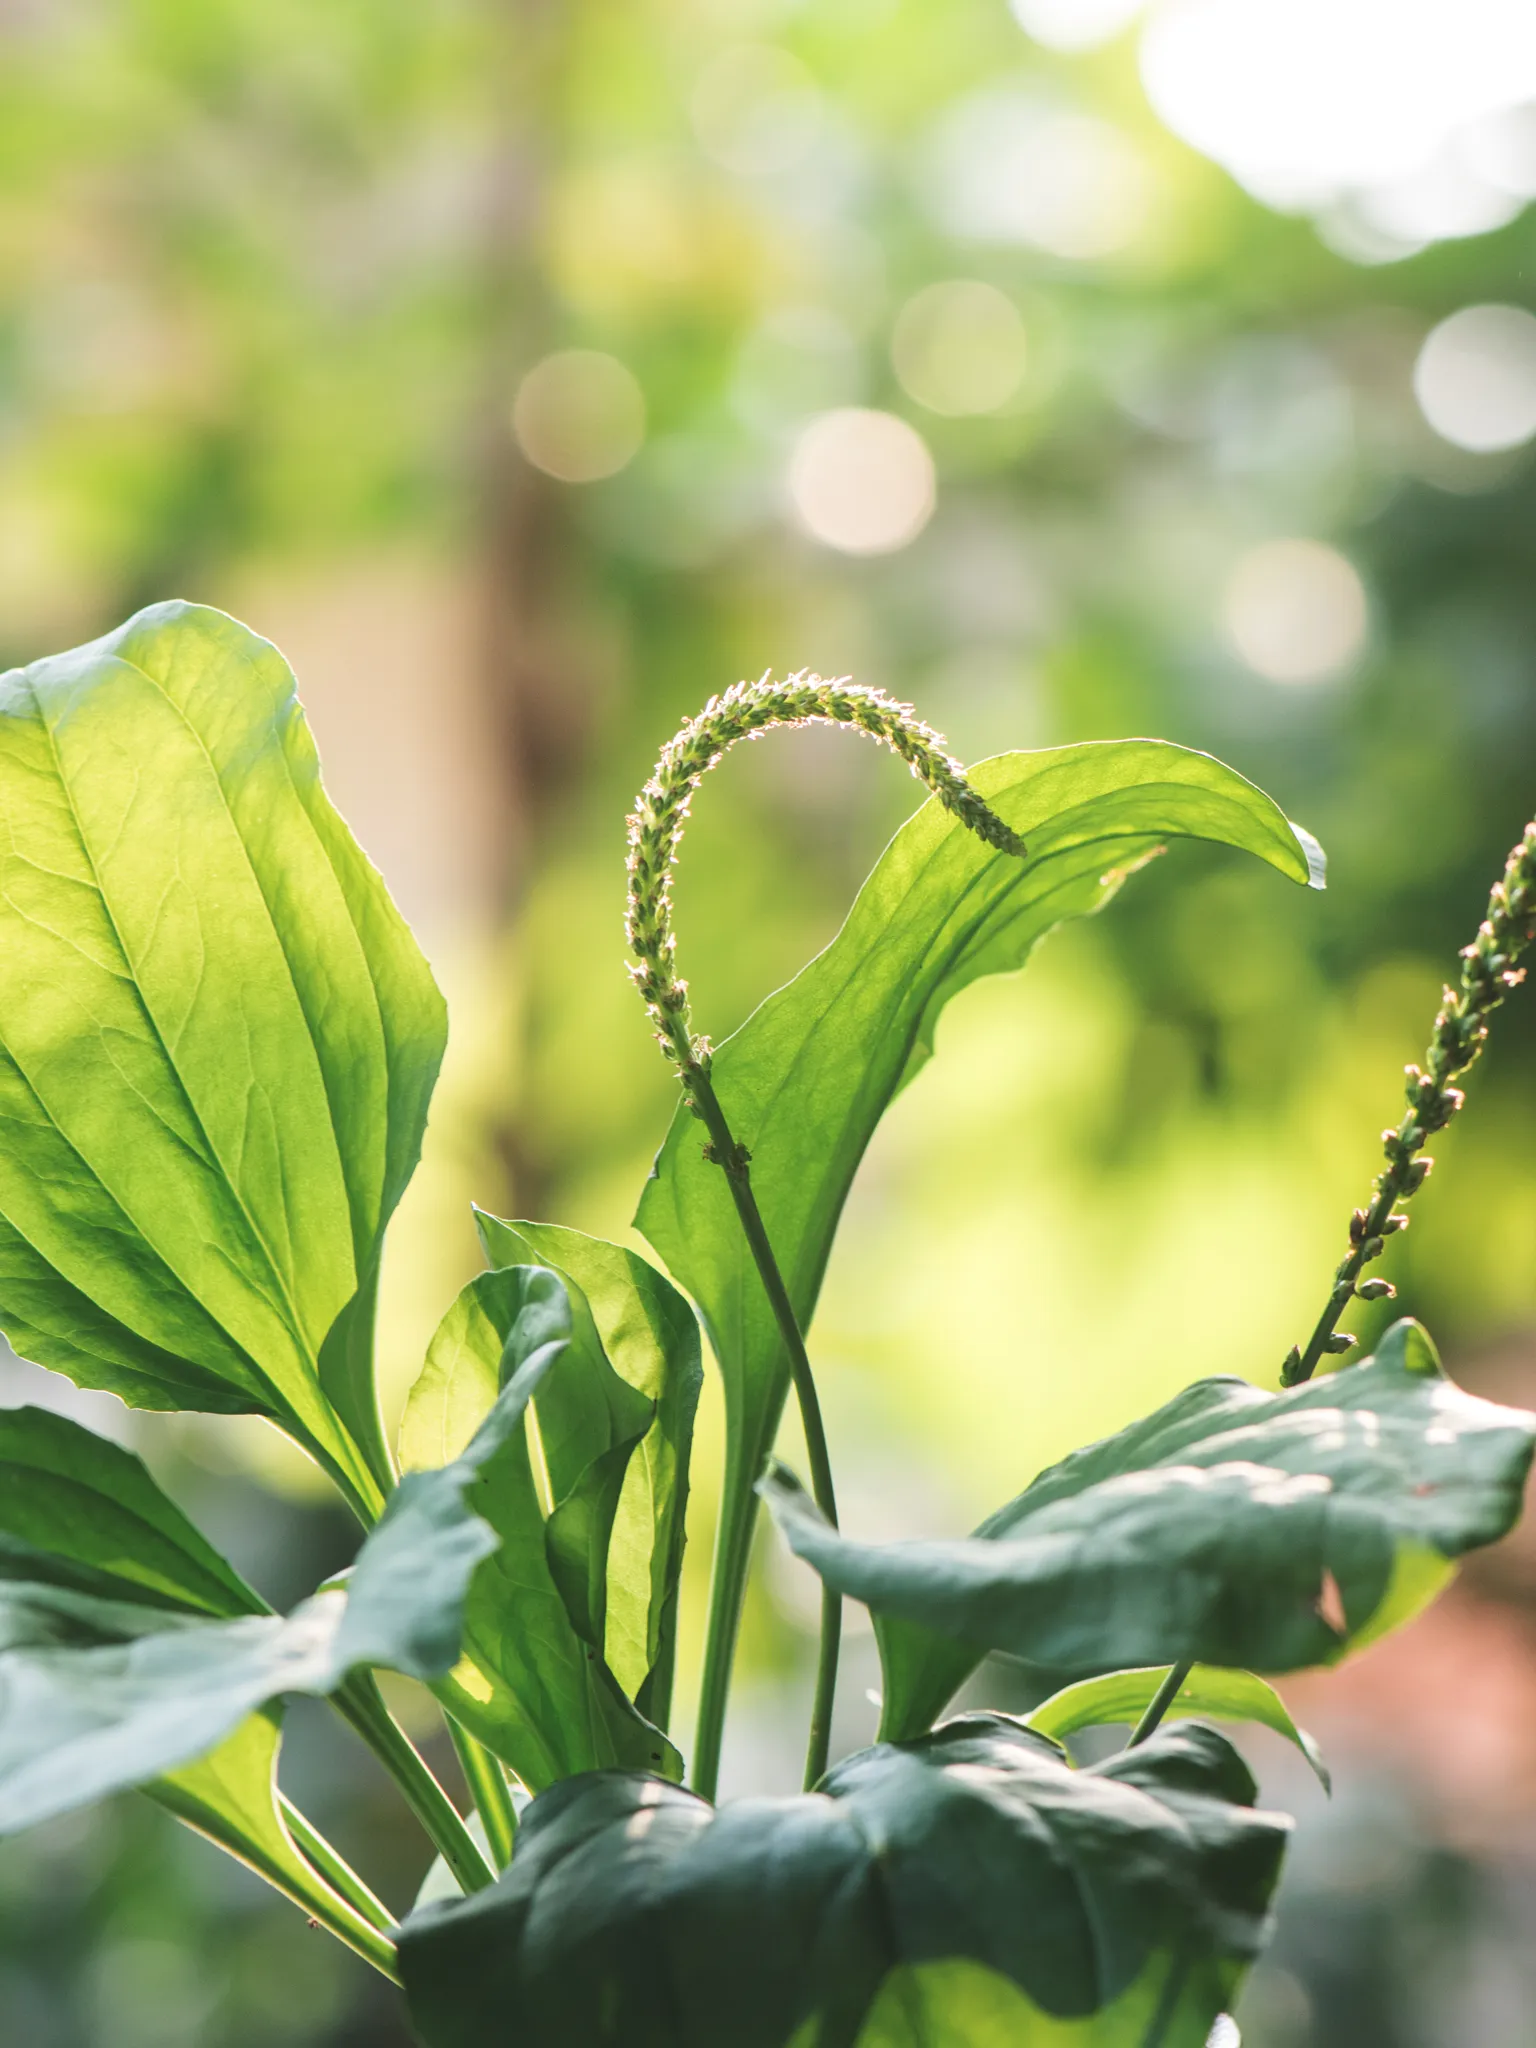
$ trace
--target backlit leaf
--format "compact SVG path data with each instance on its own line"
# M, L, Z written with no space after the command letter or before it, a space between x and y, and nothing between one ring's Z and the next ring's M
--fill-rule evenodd
M463 1658L436 1689L448 1710L535 1790L580 1770L619 1765L678 1771L676 1752L626 1698L603 1658L599 1616L593 1610L618 1494L612 1476L651 1423L652 1404L610 1371L580 1290L549 1269L520 1265L481 1275L464 1289L435 1336L402 1423L401 1456L410 1467L450 1454L445 1470L409 1472L401 1487L424 1499L445 1487L500 1540L476 1573L463 1609ZM540 1471L522 1417L530 1398L540 1424L545 1413L556 1418L555 1456L545 1458L543 1428L535 1428ZM493 1406L463 1447L453 1452L490 1393ZM573 1394L563 1401L549 1399L569 1365ZM614 1441L627 1407L631 1435Z
M675 1659L677 1602L684 1543L691 1438L702 1377L698 1321L684 1297L650 1263L623 1248L560 1226L507 1222L476 1212L482 1242L493 1267L530 1261L549 1266L570 1278L585 1296L605 1352L615 1371L655 1405L655 1418L629 1463L608 1549L605 1655L619 1682L648 1718L665 1728Z
M276 1767L281 1735L281 1709L273 1706L251 1715L207 1755L141 1788L185 1824L230 1853L308 1912L321 1879L291 1837L276 1785ZM338 1900L337 1910L345 1915L347 1904Z
M1252 1672L1195 1665L1165 1711L1164 1719L1201 1718L1265 1725L1300 1748L1325 1789L1331 1789L1330 1777L1316 1741L1295 1723L1279 1693ZM1172 1667L1152 1667L1115 1672L1081 1681L1054 1694L1025 1717L1026 1725L1057 1740L1085 1728L1119 1723L1134 1727L1156 1696Z
M0 679L0 1124L0 1324L20 1353L138 1406L258 1412L272 1417L312 1451L366 1511L378 1507L390 1478L372 1382L370 1321L383 1229L415 1164L445 1034L441 1001L414 941L326 795L289 669L272 647L217 611L173 603L150 608L104 639Z
M711 1077L734 1135L750 1151L753 1188L802 1328L811 1319L841 1210L859 1160L888 1102L931 1052L939 1013L952 996L980 976L1021 968L1042 936L1063 920L1099 910L1165 837L1204 838L1251 851L1297 882L1321 883L1321 854L1259 790L1212 758L1161 742L1126 741L999 756L971 772L974 786L1030 845L1025 860L993 851L934 801L925 804L889 844L832 944L715 1051ZM787 1362L766 1297L744 1243L725 1176L703 1158L699 1123L680 1107L639 1206L637 1224L700 1308L721 1365L729 1420L727 1488L722 1543L740 1546L754 1505L750 1492L771 1448L788 1385Z

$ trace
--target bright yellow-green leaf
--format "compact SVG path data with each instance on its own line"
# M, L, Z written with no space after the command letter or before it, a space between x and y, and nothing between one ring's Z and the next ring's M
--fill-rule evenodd
M1194 1970L1182 1968L1176 1957L1156 1955L1134 1984L1101 2011L1085 2017L1059 2017L1040 2011L1007 1976L961 1957L900 1967L886 1979L855 2048L1146 2048L1149 2041L1163 2048L1205 2048L1214 2014L1234 1999L1238 1971L1209 1964ZM813 2032L807 2031L794 2048L818 2048Z
M455 1443L488 1394L495 1405L444 1472L409 1472L402 1489L461 1486L464 1505L500 1539L475 1574L463 1611L463 1656L435 1688L449 1711L535 1791L572 1772L614 1766L680 1772L677 1752L621 1691L602 1654L607 1546L626 1466L652 1419L652 1403L612 1373L579 1288L552 1270L524 1265L482 1274L460 1293L433 1341L402 1425L402 1454L410 1466ZM509 1395L528 1375L537 1454Z
M1167 1720L1195 1717L1265 1725L1298 1746L1326 1789L1331 1787L1328 1772L1316 1741L1296 1724L1278 1693L1256 1674L1196 1664L1164 1712ZM1085 1728L1118 1723L1134 1726L1152 1702L1173 1667L1146 1667L1116 1672L1077 1683L1055 1693L1027 1716L1025 1724L1057 1740Z
M931 1052L939 1014L952 996L978 977L1021 968L1042 936L1064 920L1098 911L1165 837L1207 839L1252 852L1296 882L1321 884L1321 853L1261 791L1211 757L1157 741L1124 741L999 756L972 771L973 786L1030 845L1025 859L993 851L934 800L923 806L886 848L834 942L715 1051L711 1077L733 1133L751 1154L752 1186L802 1328L809 1326L844 1200L865 1147L891 1098ZM724 1174L703 1158L696 1119L680 1107L641 1201L636 1222L702 1311L722 1371L729 1426L722 1552L742 1554L755 1503L750 1493L770 1451L788 1386L788 1364L771 1310L741 1232Z
M217 611L173 603L150 608L104 639L0 679L0 1123L0 1324L21 1353L136 1405L269 1414L315 1454L366 1512L377 1508L390 1477L371 1376L372 1305L383 1230L414 1167L444 1040L443 1007L425 963L382 884L326 797L290 670L273 647Z
M307 1912L313 1909L317 1889L329 1889L292 1839L277 1792L276 1767L281 1735L282 1708L275 1706L252 1715L208 1755L142 1788L153 1800L245 1864ZM332 1894L334 1911L343 1919L348 1915L348 1903ZM375 1900L375 1918L387 1918Z
M477 1222L487 1256L495 1267L531 1260L566 1274L587 1300L606 1356L618 1374L655 1404L655 1418L629 1463L609 1545L604 1653L620 1684L647 1717L663 1728L667 1725L675 1651L678 1589L684 1543L691 1438L702 1376L698 1323L689 1304L660 1272L629 1250L564 1227L524 1222L508 1223L477 1211Z

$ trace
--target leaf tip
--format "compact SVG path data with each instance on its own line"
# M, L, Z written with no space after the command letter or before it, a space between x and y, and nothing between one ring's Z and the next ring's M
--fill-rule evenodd
M1320 842L1305 828L1292 820L1286 820L1306 864L1306 887L1320 892L1327 888L1327 856Z
M1384 1334L1375 1351L1374 1362L1425 1378L1444 1378L1443 1366L1433 1341L1425 1327L1414 1318L1404 1317L1394 1322Z

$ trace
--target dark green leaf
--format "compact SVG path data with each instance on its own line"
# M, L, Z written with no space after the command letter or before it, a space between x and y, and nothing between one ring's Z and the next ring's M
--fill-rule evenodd
M5 1571L0 1577L0 1654L26 1650L116 1645L198 1624L202 1618L185 1610L154 1606L136 1597L124 1598L92 1589L101 1582L80 1569L23 1548L19 1555L8 1551L4 1556ZM0 1709L5 1699L4 1676L10 1665L0 1662ZM35 1567L38 1576L17 1576L20 1572Z
M9 1538L7 1576L39 1562L31 1553L53 1553L57 1566L67 1563L80 1568L73 1581L107 1595L226 1618L266 1612L266 1606L163 1493L136 1456L62 1416L37 1408L0 1411L0 1537Z
M1094 1771L1072 1771L1053 1744L1001 1716L966 1716L911 1746L882 1745L837 1765L815 1795L748 1800L721 1810L655 1778L609 1772L562 1783L527 1809L511 1866L491 1889L414 1914L401 1931L400 1961L415 2020L429 2048L572 2048L850 2048L855 2041L965 2042L966 2048L1199 2042L1262 1941L1288 1823L1251 1810L1252 1780L1231 1746L1209 1728L1183 1726Z
M377 1505L389 1481L370 1369L371 1306L383 1229L414 1166L445 1034L441 1001L410 934L325 794L289 670L274 649L219 612L173 603L152 608L92 645L12 673L0 683L0 939L8 966L0 989L0 1322L20 1353L139 1406L260 1412L280 1421L365 1505Z
M677 1602L684 1544L690 1447L702 1375L697 1318L683 1296L650 1263L623 1248L560 1226L500 1220L477 1211L477 1221L487 1257L495 1267L530 1261L551 1267L568 1277L587 1299L605 1353L618 1375L655 1404L655 1419L629 1464L608 1548L605 1654L617 1680L648 1718L666 1727L675 1659Z
M712 1079L733 1133L750 1151L753 1189L803 1329L811 1318L842 1206L861 1156L887 1103L930 1053L940 1010L977 977L1020 968L1042 936L1063 920L1097 911L1165 837L1209 839L1254 852L1297 882L1321 882L1321 855L1260 791L1208 756L1155 741L1125 741L1001 756L978 767L970 779L1010 826L1026 834L1031 852L1024 861L991 850L934 801L925 805L892 840L831 946L764 1004L714 1055ZM699 1123L680 1108L639 1206L638 1225L701 1309L722 1369L729 1421L727 1521L743 1521L773 1440L788 1384L787 1364L768 1303L741 1234L724 1174L703 1159Z
M168 1625L157 1609L227 1618L269 1610L162 1492L136 1456L55 1413L25 1408L0 1412L0 1576L13 1581L9 1603L0 1595L0 1645L112 1641L136 1620L146 1633ZM142 1787L146 1793L303 1904L312 1899L316 1878L289 1836L275 1797L274 1774L280 1735L280 1710L274 1707L249 1716L208 1755ZM31 1577L38 1589L29 1596L16 1575Z
M360 1551L344 1585L325 1587L286 1618L265 1612L222 1621L147 1601L137 1579L122 1579L130 1598L104 1595L114 1576L16 1544L0 1577L0 1832L12 1832L112 1791L179 1774L165 1801L202 1799L211 1826L217 1799L225 1799L220 1825L235 1830L228 1785L218 1792L219 1771L187 1774L185 1769L231 1738L246 1719L287 1693L331 1693L353 1669L385 1667L428 1682L442 1678L460 1656L464 1601L476 1569L499 1539L465 1502L483 1462L518 1421L532 1389L557 1353L533 1359L502 1396L459 1467L406 1479ZM50 1576L18 1578L29 1565Z
M838 1537L782 1468L763 1487L790 1544L834 1589L866 1603L876 1615L885 1672L884 1734L901 1736L929 1723L988 1648L1070 1675L1184 1660L1277 1673L1332 1661L1412 1615L1445 1583L1457 1556L1502 1537L1517 1517L1536 1434L1536 1417L1471 1397L1446 1378L1425 1332L1407 1320L1391 1328L1373 1360L1277 1396L1232 1377L1198 1382L1141 1422L1054 1465L968 1539L872 1546Z
M535 1790L577 1771L611 1765L677 1770L676 1753L623 1694L602 1656L601 1617L594 1613L617 1493L613 1472L651 1422L651 1404L611 1373L579 1289L551 1270L521 1265L482 1275L463 1290L434 1338L402 1423L402 1458L411 1468L451 1457L444 1470L409 1473L401 1489L448 1489L501 1540L477 1572L463 1611L463 1657L436 1691L452 1713ZM557 1459L545 1457L538 1472L513 1389L525 1403L536 1388L535 1419L557 1414L558 1467L565 1494L552 1489ZM569 1363L577 1398L555 1407L548 1398ZM633 1430L626 1443L609 1441L628 1402ZM505 1373L514 1375L500 1396L494 1391ZM584 1444L593 1460L582 1468L578 1452ZM476 1429L489 1392L494 1405Z
M1316 1741L1296 1724L1276 1690L1251 1672L1195 1665L1165 1711L1165 1720L1200 1717L1267 1726L1293 1743L1306 1758L1326 1790L1332 1788L1329 1774ZM1026 1725L1056 1740L1085 1728L1113 1724L1135 1725L1157 1695L1172 1667L1152 1667L1115 1672L1079 1682L1054 1694L1025 1717Z
M94 1646L60 1646L8 1647L0 1660L0 1833L14 1832L117 1790L145 1783L200 1758L228 1737L250 1714L288 1691L330 1691L343 1675L333 1654L346 1596L332 1591L303 1604L291 1617L252 1617L234 1621L197 1621L125 1606L122 1613L138 1617L137 1633L112 1641L106 1634L111 1618L98 1611L78 1619L97 1623L101 1632ZM14 1644L15 1588L1 1589Z

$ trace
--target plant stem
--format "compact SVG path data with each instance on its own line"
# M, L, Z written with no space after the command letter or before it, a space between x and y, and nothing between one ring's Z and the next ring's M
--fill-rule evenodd
M361 1527L368 1532L378 1523L390 1491L359 1457L355 1464L343 1464L294 1416L290 1415L278 1425L313 1458L318 1466L333 1482Z
M1407 1068L1407 1112L1399 1126L1382 1133L1387 1164L1377 1179L1369 1208L1354 1210L1349 1229L1350 1250L1338 1268L1329 1298L1305 1348L1293 1347L1282 1368L1282 1385L1289 1387L1309 1380L1324 1356L1347 1351L1356 1340L1335 1330L1343 1310L1358 1292L1365 1299L1389 1299L1395 1291L1386 1280L1359 1281L1364 1267L1379 1257L1389 1236L1408 1225L1398 1206L1418 1191L1434 1161L1417 1157L1431 1132L1445 1127L1463 1104L1464 1094L1450 1083L1471 1069L1489 1037L1486 1018L1525 977L1516 963L1536 935L1536 824L1533 820L1508 857L1504 873L1491 891L1487 913L1475 939L1462 950L1459 988L1446 987L1426 1058L1426 1071L1412 1065Z
M360 1916L382 1933L391 1934L396 1924L395 1920L362 1879L286 1796L279 1792L278 1802L282 1820L297 1847L319 1874Z
M754 1475L741 1469L742 1461L735 1441L728 1444L726 1468L721 1496L716 1550L713 1565L691 1776L692 1787L711 1802L716 1798L726 1709L755 1521Z
M331 1890L317 1875L313 1891L285 1883L280 1887L309 1917L398 1986L401 1981L397 1965L395 1943L390 1934L379 1928Z
M148 1797L241 1862L392 1981L398 1983L391 1916L343 1860L281 1793L277 1794L279 1815L287 1832L280 1849L265 1829L249 1830L235 1815L222 1813L195 1800L184 1804L175 1780L161 1779L143 1787Z
M814 1378L797 1318L750 1185L749 1155L734 1139L704 1065L691 1057L684 1076L689 1098L709 1132L708 1156L724 1169L741 1224L786 1349L802 1421L816 1504L833 1527L838 1526L835 1490L824 1424ZM824 1588L822 1595L818 1661L804 1776L806 1790L816 1784L827 1769L840 1647L841 1597ZM710 1786L705 1796L713 1798L728 1680L729 1657L716 1657L708 1704L711 1720L705 1723L705 1699L701 1694L699 1752L710 1760ZM722 1602L711 1607L711 1636L729 1613L732 1637L750 1550L751 1517L745 1517L746 1535L730 1562L734 1583L724 1583Z
M1194 1660L1188 1660L1172 1666L1132 1732L1127 1747L1135 1747L1146 1741L1160 1725L1192 1671Z
M517 1829L517 1815L501 1763L469 1732L449 1715L447 1725L469 1789L484 1826L493 1857L498 1867L503 1869L511 1862Z
M630 971L664 1050L674 1063L690 1107L710 1128L708 1155L725 1168L738 1214L785 1347L804 1425L816 1501L833 1526L837 1519L824 1429L802 1333L750 1187L748 1151L733 1138L711 1086L709 1045L691 1031L686 983L677 978L670 880L691 799L703 776L733 746L774 726L825 723L849 726L891 748L944 806L990 847L1022 857L1026 843L971 786L962 767L943 751L943 741L912 710L882 692L802 673L781 682L739 683L712 700L668 742L630 817L626 933L634 958ZM715 1795L727 1694L750 1554L759 1472L749 1471L729 1417L727 1457L695 1747L694 1784L710 1799ZM826 1768L841 1626L841 1601L824 1592L817 1677L806 1769L809 1787Z
M388 1710L370 1673L355 1673L332 1696L335 1705L391 1773L433 1843L466 1894L488 1886L496 1876L442 1786Z

